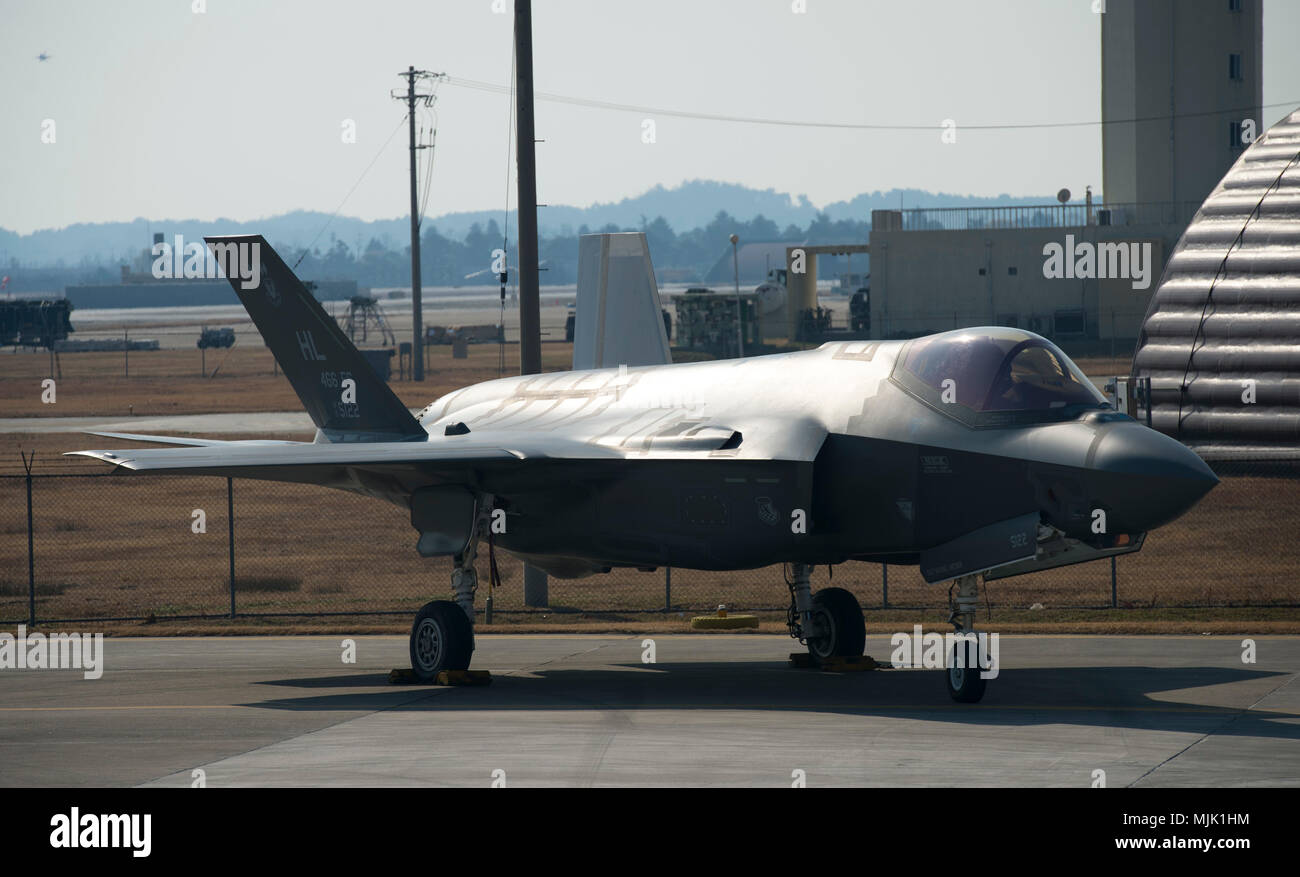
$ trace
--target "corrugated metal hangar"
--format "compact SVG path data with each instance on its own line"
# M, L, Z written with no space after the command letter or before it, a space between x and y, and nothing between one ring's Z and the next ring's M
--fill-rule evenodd
M1133 375L1150 380L1152 426L1192 447L1208 459L1262 458L1300 459L1300 113L1299 109L1267 131L1242 154L1197 212L1171 257L1145 317L1134 360Z

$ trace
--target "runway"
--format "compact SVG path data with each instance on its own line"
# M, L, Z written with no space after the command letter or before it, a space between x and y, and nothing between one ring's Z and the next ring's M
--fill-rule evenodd
M876 786L1093 786L1103 770L1106 786L1300 786L1300 637L1259 637L1255 664L1243 664L1240 637L1001 637L1001 670L979 705L954 704L945 693L942 671L909 669L840 674L786 667L791 640L773 636L654 636L655 664L643 663L644 637L480 635L473 667L493 671L491 686L446 688L389 684L388 669L409 666L405 637L356 637L356 664L343 663L342 637L106 639L103 678L88 681L76 670L0 670L0 785L189 786L201 775L207 786L692 786ZM888 640L871 635L867 653L887 661Z

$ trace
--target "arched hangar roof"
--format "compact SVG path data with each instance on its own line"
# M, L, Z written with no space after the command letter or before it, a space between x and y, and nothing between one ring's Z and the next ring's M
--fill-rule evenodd
M1150 378L1152 425L1211 458L1300 458L1300 113L1298 109L1266 132L1245 150L1200 208L1174 250L1145 316L1134 359L1133 375Z

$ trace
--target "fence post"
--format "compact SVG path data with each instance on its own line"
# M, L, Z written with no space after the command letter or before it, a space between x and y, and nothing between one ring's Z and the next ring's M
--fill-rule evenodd
M888 598L888 580L887 563L882 563L882 609L889 609Z
M665 566L665 604L664 611L667 612L671 611L671 566Z
M21 452L26 475L27 528L28 546L29 590L29 627L35 627L36 623L35 606L33 513L32 490L32 466L34 462L35 451L33 450L29 459L25 452Z
M230 618L234 619L236 615L235 557L234 526L233 495L233 477L227 477L228 501L228 532L229 566L230 612Z
M1117 608L1117 558L1113 554L1110 559L1111 565L1111 608Z

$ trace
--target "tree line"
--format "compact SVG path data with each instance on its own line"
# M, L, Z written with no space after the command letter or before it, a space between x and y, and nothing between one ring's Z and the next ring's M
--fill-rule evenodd
M662 216L649 220L643 216L637 226L561 227L560 233L540 236L539 251L542 284L576 284L579 236L590 233L644 231L656 271L687 282L700 281L720 261L726 259L726 277L731 278L729 235L736 234L743 243L774 242L815 244L866 242L871 228L868 220L834 220L821 212L803 228L791 223L783 229L761 214L745 221L720 210L708 224L678 234ZM513 233L507 242L497 220L473 224L462 240L442 235L433 223L428 223L421 236L421 273L424 286L496 286L499 280L492 270L494 253L505 245L511 283L516 283L516 240ZM295 272L304 280L354 280L362 287L402 287L410 285L410 246L394 246L375 236L358 251L337 236L305 254L304 248L272 243L291 266L303 257ZM21 267L15 257L0 272L12 275L7 291L15 296L27 291L61 292L68 285L119 283L121 276L120 264L83 258L78 265L35 268ZM822 276L844 267L822 261ZM763 278L742 274L742 282L757 282ZM861 270L863 264L855 259L854 270Z
M669 271L688 280L700 280L719 260L730 256L729 236L736 233L742 242L771 242L818 244L867 241L870 221L834 220L824 214L817 215L804 229L792 224L783 229L761 215L742 221L720 210L707 225L677 234L662 216L649 221L643 216L638 227L621 227L612 223L595 229L584 225L538 239L542 284L571 284L577 281L578 237L588 233L645 232L653 264L660 273ZM430 286L497 286L498 278L492 270L494 253L505 246L513 284L516 240L506 241L497 220L473 224L462 241L445 237L431 224L421 234L421 283ZM410 285L410 247L391 248L375 237L359 253L340 238L323 248L317 247L303 257L297 273L305 278L357 280L358 285L376 287ZM301 248L293 251L293 262L304 254Z

